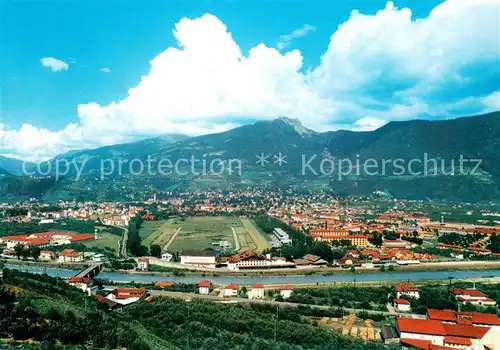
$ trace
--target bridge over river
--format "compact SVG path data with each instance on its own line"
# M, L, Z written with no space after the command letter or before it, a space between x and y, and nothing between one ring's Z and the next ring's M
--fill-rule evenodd
M93 278L99 274L102 270L102 264L92 264L92 265L79 272L79 273L73 276L74 277L84 278L87 277L92 279ZM48 271L46 273L50 275Z

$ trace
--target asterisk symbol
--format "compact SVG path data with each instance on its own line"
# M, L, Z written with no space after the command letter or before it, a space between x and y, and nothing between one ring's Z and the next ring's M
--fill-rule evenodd
M262 165L260 166L264 166L268 164L269 162L268 157L269 159L269 155L267 155L263 153L259 154L261 155L256 155L257 159L256 163Z
M283 155L280 151L279 154L274 156L274 163L279 165L280 166L284 165L282 164L287 164L286 157L287 159L287 155Z

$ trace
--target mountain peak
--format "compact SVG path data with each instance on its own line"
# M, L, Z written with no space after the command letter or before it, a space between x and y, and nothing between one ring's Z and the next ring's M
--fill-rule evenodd
M316 132L312 130L305 128L299 119L297 119L283 116L271 121L274 123L282 123L287 125L292 128L299 134L302 136L307 135L309 135Z

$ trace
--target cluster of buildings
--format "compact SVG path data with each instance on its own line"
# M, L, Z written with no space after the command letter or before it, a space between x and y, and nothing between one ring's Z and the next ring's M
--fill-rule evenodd
M295 267L295 264L286 260L286 258L278 257L273 257L269 254L264 255L247 250L227 258L226 262L228 270L254 269L282 268L291 267Z
M350 233L350 231L341 228L339 229L316 229L309 231L308 235L318 241L332 243L336 241L340 242L343 241L349 241L351 246L361 247L365 247L369 245L368 239L373 237L371 235L359 233Z
M496 306L496 302L484 293L473 287L474 288L454 288L449 291L457 301L458 305L470 304L483 307L492 306ZM396 284L392 287L397 297L392 301L397 311L410 311L410 304L407 299L410 298L420 299L420 291L418 287L409 282L407 283Z
M497 315L471 312L460 312L445 310L437 310L427 309L427 319L401 318L396 318L396 332L401 344L404 349L439 350L494 350L499 349L500 343L500 320Z
M344 258L340 259L338 263L341 265L348 265L363 266L367 268L375 268L383 265L386 266L402 266L419 264L422 262L430 262L438 259L433 255L425 253L417 253L406 249L392 248L363 248L365 249L349 250L346 254Z
M3 219L4 222L29 222L36 221L42 224L49 224L61 219L71 219L85 221L89 220L96 221L101 220L105 225L123 226L127 226L130 219L145 209L141 206L126 206L120 203L108 202L104 203L82 202L59 202L57 206L58 210L50 210L49 205L41 205L37 203L28 203L23 206L26 211L26 215L9 216Z
M477 256L484 256L495 255L500 256L498 253L494 253L490 250L483 247L473 246L463 247L455 245L449 244L439 243L435 245L437 249L449 250L453 251L452 256L458 259L464 259L464 253L471 253Z
M206 250L202 251L185 251L180 254L181 261L181 265L196 267L207 268L225 267L232 271L256 269L270 269L291 268L307 266L323 266L328 265L326 261L317 256L309 254L303 257L289 261L283 257L274 257L269 254L262 254L254 252L250 250L243 250L232 256L228 257L219 257L215 251L211 250Z
M284 245L291 244L292 240L287 232L280 228L275 228L273 232L273 234L271 238L271 246L274 248L279 248L283 246Z
M425 319L405 317L397 317L395 327L387 325L382 327L382 336L386 343L400 343L403 349L438 350L500 350L500 318L495 314L491 314L475 312L463 312L451 310L444 310L428 309ZM393 300L393 304L398 312L411 312L409 298L420 298L420 291L413 283L401 283L392 286L396 296ZM469 303L480 306L495 305L494 301L488 298L485 294L474 288L465 289L455 288L450 291L456 298L459 303Z
M41 232L39 233L35 233L28 235L17 235L0 237L0 245L4 245L7 250L11 250L18 244L22 245L26 247L36 246L40 248L44 248L52 246L64 245L77 242L82 242L96 239L95 234L83 234L71 232Z

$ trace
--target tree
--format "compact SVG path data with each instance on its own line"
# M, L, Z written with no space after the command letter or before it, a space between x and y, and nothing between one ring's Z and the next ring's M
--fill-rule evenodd
M33 246L29 248L30 255L35 259L33 260L38 261L39 257L40 257L41 251L39 247L37 246Z
M394 270L394 266L392 265L391 264L388 268L389 272L395 271Z
M380 267L380 271L383 272L385 272L385 265L381 265Z
M355 273L356 270L354 265L353 264L350 268L350 271L353 273Z
M162 249L160 245L155 245L157 244L150 246L150 254L155 257L159 258L161 257Z
M383 241L382 239L382 235L380 234L374 233L373 238L371 238L370 237L369 242L377 247L379 247L381 246Z
M23 257L23 253L25 249L23 245L19 244L16 244L14 248L15 253L19 261L21 257L22 255Z
M28 259L28 258L30 255L30 250L28 249L23 249L22 254L23 261L24 260Z

